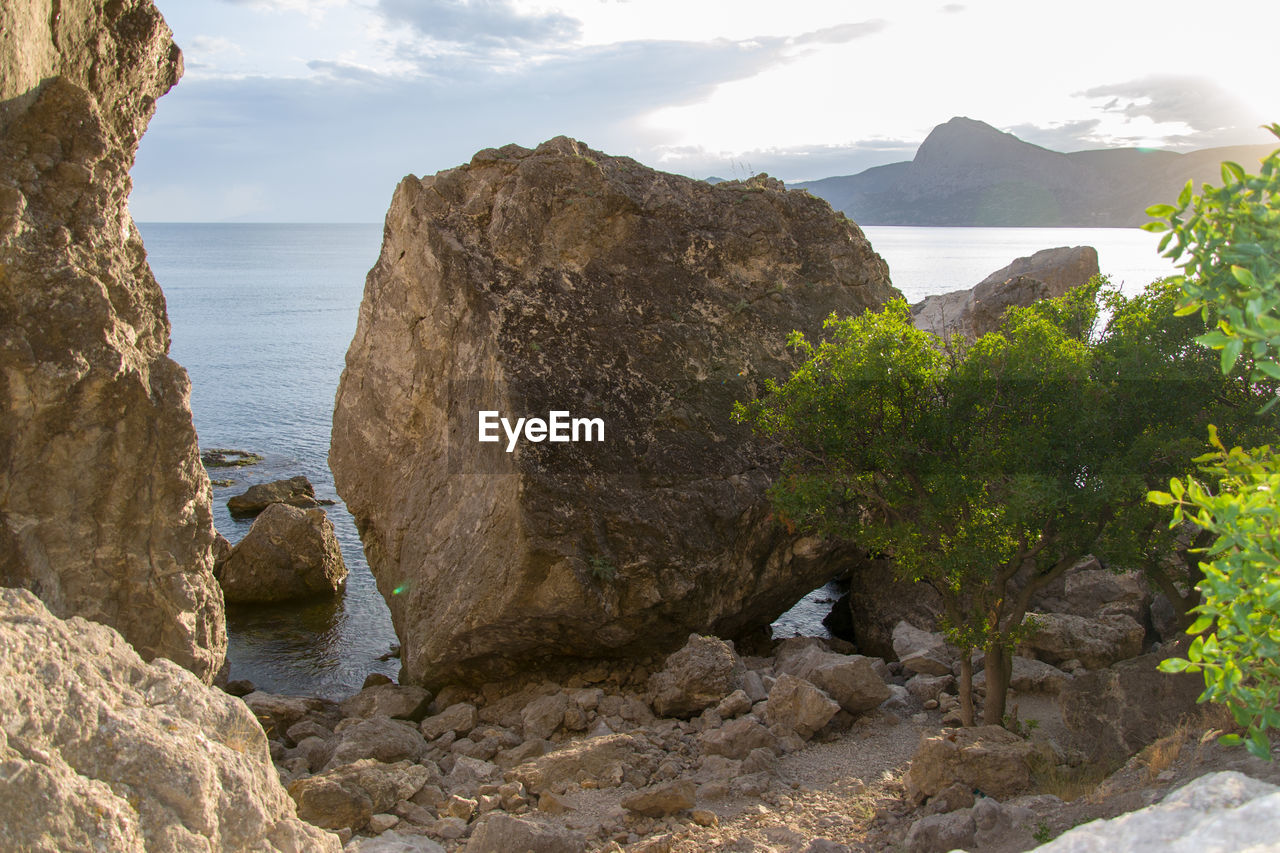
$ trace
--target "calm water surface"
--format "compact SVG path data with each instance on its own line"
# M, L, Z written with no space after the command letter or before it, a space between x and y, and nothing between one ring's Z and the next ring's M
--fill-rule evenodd
M202 448L226 447L252 450L267 457L261 465L239 469L212 469L211 477L235 479L231 487L214 487L215 525L233 544L245 535L251 523L230 518L225 500L256 483L305 473L321 497L337 499L327 461L333 399L354 328L366 274L379 255L381 225L140 224L153 270L165 292L173 331L171 355L191 374L193 415ZM350 572L345 594L335 600L276 607L233 607L229 611L231 678L246 678L273 692L341 697L357 690L369 672L397 673L398 661L377 661L395 640L387 607L375 588L351 517L341 502L329 509ZM1020 255L1055 246L1093 245L1099 251L1101 268L1129 293L1174 270L1156 254L1154 236L1135 229L929 228L872 226L864 229L876 250L887 260L894 284L913 302L929 294L967 288ZM821 621L837 591L823 587L775 623L776 635L825 634Z

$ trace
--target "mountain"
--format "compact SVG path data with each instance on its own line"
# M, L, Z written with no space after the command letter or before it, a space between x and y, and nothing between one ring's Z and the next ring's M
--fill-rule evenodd
M980 121L958 116L935 128L919 147L913 160L871 168L857 174L792 184L822 198L862 225L1128 227L1146 222L1146 206L1175 199L1186 181L1219 183L1219 162L1232 159L1251 169L1272 149L1272 145L1219 147L1181 154L1167 151L1143 149L1108 149L1062 153L1028 143Z

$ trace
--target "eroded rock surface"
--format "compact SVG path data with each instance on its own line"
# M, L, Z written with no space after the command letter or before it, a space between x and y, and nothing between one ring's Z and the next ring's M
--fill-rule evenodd
M284 503L271 503L255 520L250 530L218 566L218 579L228 603L265 603L333 594L343 586L348 573L332 523L322 509L300 509Z
M797 537L772 517L764 493L778 460L730 415L734 401L749 399L796 364L784 341L793 328L815 335L831 311L853 314L893 297L886 266L858 229L819 200L766 178L713 185L665 174L558 137L533 151L515 146L479 152L467 166L400 183L388 214L382 253L370 276L336 403L330 460L337 486L357 520L372 570L393 612L407 679L429 683L490 679L549 662L672 651L693 630L731 638L767 623L830 575L829 553L815 541ZM604 442L516 442L479 443L479 410L546 419L553 409L605 421Z
M912 306L912 322L916 327L942 337L957 335L975 338L999 328L1006 310L1012 306L1026 306L1042 299L1061 296L1072 288L1083 284L1099 272L1097 252L1092 246L1047 248L1027 257L1018 258L1009 265L991 274L971 289L930 296Z
M243 701L206 686L190 673L163 658L146 664L114 629L78 618L61 621L27 590L0 589L0 728L0 836L6 849L40 851L86 850L139 851L295 850L340 851L339 839L300 821L272 766L265 733Z
M210 681L223 662L226 643L221 594L212 575L213 529L208 478L200 463L188 402L190 385L184 369L169 359L169 327L163 298L126 205L135 150L160 96L176 83L182 71L181 54L151 0L7 0L0 8L0 365L0 585L31 589L60 617L78 615L116 627L144 658L167 657Z

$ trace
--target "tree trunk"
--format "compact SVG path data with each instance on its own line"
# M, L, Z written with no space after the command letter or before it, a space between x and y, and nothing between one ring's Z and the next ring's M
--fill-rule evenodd
M1011 673L1011 657L1008 646L1002 644L987 645L984 652L985 666L986 695L982 718L983 725L1001 725L1004 718L1008 686Z
M972 679L973 675L972 662L972 648L965 648L963 652L960 663L960 674L958 690L960 705L961 724L965 727L972 727L974 723L974 710L972 694Z

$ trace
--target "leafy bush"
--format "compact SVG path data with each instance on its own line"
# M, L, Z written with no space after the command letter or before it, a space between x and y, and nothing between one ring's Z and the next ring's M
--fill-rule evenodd
M1157 505L1174 505L1172 526L1188 520L1215 538L1205 552L1198 618L1187 631L1197 635L1185 659L1169 659L1161 665L1167 672L1201 671L1207 685L1201 699L1223 703L1246 732L1245 745L1254 756L1271 759L1267 730L1280 727L1280 459L1268 445L1247 451L1238 446L1229 449L1210 428L1211 452L1197 459L1209 484L1195 477L1172 478L1168 492L1153 491L1148 498ZM1222 372L1229 372L1243 355L1252 381L1262 383L1280 376L1280 150L1266 157L1257 176L1230 162L1222 165L1223 187L1205 186L1197 198L1188 183L1175 205L1156 205L1147 212L1160 220L1144 226L1150 231L1169 231L1160 244L1174 260L1184 257L1180 314L1197 313L1217 324L1197 341L1219 352ZM1226 742L1240 742L1238 735L1227 735ZM1280 138L1280 124L1268 128Z

